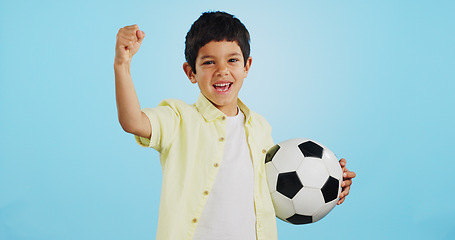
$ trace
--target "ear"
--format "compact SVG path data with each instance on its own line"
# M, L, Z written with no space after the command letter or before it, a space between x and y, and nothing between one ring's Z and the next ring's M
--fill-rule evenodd
M245 65L244 70L244 78L248 77L247 76L252 63L252 57L248 57L248 58Z
M188 62L185 62L183 65L183 69L188 78L191 82L191 83L195 84L197 81L194 73L191 67Z

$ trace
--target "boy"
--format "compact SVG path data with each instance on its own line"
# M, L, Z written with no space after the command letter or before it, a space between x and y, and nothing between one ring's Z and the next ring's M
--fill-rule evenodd
M238 93L253 61L250 56L249 33L241 21L229 14L222 12L209 12L203 14L192 26L186 37L184 72L193 84L197 83L201 93L196 103L191 106L179 100L164 100L157 108L141 110L129 70L132 57L138 50L145 36L136 24L120 29L117 36L116 53L114 65L116 83L116 93L119 121L124 130L135 135L138 143L143 146L151 147L159 151L163 174L163 179L157 233L157 239L236 239L260 239L277 239L275 215L265 176L264 158L267 150L274 144L271 137L271 128L263 117L249 110L238 98ZM344 189L340 197L340 204L349 192L351 179L356 175L345 168L346 161L342 159L340 163L345 173Z

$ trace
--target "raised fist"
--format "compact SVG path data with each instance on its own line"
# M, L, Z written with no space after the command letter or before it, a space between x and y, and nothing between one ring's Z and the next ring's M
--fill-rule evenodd
M145 36L145 33L139 29L138 25L130 25L132 26L127 26L120 29L117 35L116 50L115 59L115 63L121 64L130 62L132 58L138 51Z

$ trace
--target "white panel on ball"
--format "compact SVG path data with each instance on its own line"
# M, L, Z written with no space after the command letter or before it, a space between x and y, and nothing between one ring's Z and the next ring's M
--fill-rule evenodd
M341 180L342 176L342 171L339 163L337 158L333 152L325 150L323 154L323 158L322 159L330 175L335 178L339 180Z
M277 181L276 180L278 177L278 172L272 162L268 162L270 163L265 164L266 175L270 193L272 193L276 191L276 185Z
M324 199L320 189L309 188L303 187L292 200L294 203L294 207L297 214L306 215L310 216L314 214L323 206L324 206Z
M295 147L296 141L289 140L278 144L280 147L280 149L285 149L287 150L283 151L278 150L274 157L275 161L271 160L280 174L281 173L295 171L295 169L297 169L304 157L299 148ZM283 159L286 161L281 161L279 160Z
M276 216L285 221L288 218L295 214L295 210L292 202L290 199L278 192L275 192L271 194L274 205L275 204L280 206L280 208L275 208L275 210Z
M330 202L325 204L314 216L313 214L313 220L314 222L318 221L328 214L336 205L338 201L338 198Z
M328 177L328 172L325 166L323 161L318 158L308 157L303 160L301 164L297 170L297 173L304 187L309 187L316 188L320 189L326 181Z

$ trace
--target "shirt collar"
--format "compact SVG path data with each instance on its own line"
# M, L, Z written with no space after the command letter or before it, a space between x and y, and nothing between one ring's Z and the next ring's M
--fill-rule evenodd
M208 121L212 121L216 119L226 115L218 109L201 93L200 94L195 105L198 110L207 122ZM245 116L245 123L250 123L251 119L251 112L249 108L239 99L237 101L238 106Z

